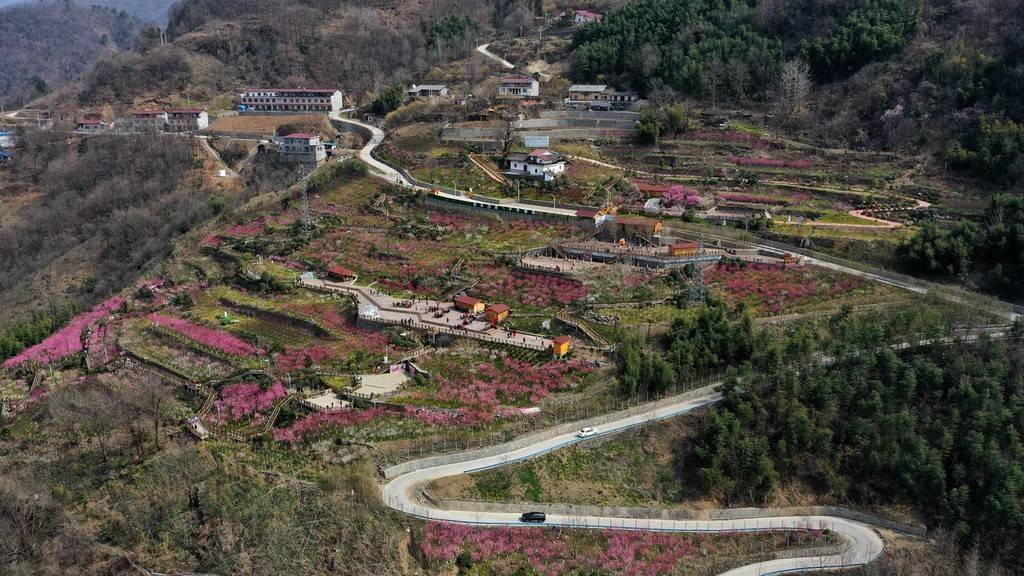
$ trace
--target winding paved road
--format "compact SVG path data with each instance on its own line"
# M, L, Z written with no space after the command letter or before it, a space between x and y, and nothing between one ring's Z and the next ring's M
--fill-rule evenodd
M489 51L488 52L489 43L481 45L476 48L477 52L478 52L486 57L499 63L503 68L510 69L516 68L513 64Z
M642 519L602 516L584 516L549 514L545 525L584 528L636 529L687 532L707 532L762 531L809 528L829 530L841 536L846 543L841 552L820 556L778 559L755 563L726 572L727 576L757 576L790 572L835 569L864 565L878 558L884 549L884 543L871 526L842 518L827 516L783 516L737 520L686 520ZM510 463L539 456L581 441L573 431L549 438L540 437L525 447L511 448L496 455L474 456L473 452L462 453L466 458L450 464L430 465L394 476L382 487L382 498L389 507L418 517L449 522L489 525L521 525L516 514L509 513L450 510L433 507L417 497L418 487L434 480L506 465ZM722 396L710 387L702 395L637 414L627 416L599 425L600 435L614 434L651 422L691 412L718 402Z

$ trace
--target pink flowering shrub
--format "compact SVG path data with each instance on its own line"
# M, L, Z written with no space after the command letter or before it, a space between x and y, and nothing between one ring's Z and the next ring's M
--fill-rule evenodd
M811 161L804 159L794 161L761 157L734 157L730 159L735 165L742 166L759 167L780 168L809 169L812 165Z
M276 440L287 443L293 443L301 441L309 436L322 434L333 429L344 428L366 423L372 421L385 413L384 408L373 408L366 410L346 410L314 413L302 417L297 420L288 428L278 428L273 431L273 436Z
M215 401L213 419L221 423L236 422L271 408L276 402L288 395L281 381L276 381L266 391L257 383L244 382L225 386L219 391L219 399Z
M261 352L248 343L234 336L223 331L208 328L174 317L153 313L146 317L156 325L177 333L186 338L200 344L234 356L252 356Z
M578 281L554 275L516 271L501 279L497 278L483 281L475 287L475 292L486 300L495 301L505 301L509 298L515 299L519 304L544 308L552 306L564 306L580 300L588 294L588 288Z
M740 193L718 193L718 198L728 201L742 203L768 204L771 205L785 205L790 203L786 199L769 196Z
M672 185L669 189L662 197L663 205L667 207L676 206L695 206L699 205L701 197L699 192L695 189L679 185Z
M13 367L28 361L34 361L45 364L57 361L65 357L79 353L83 350L82 333L90 325L120 308L125 300L120 297L113 297L99 304L92 309L73 318L66 326L39 343L24 350L20 353L4 362L3 367Z
M520 527L482 527L460 524L429 522L420 548L427 560L451 561L464 551L476 562L498 562L511 568L527 565L546 576L559 576L581 570L597 570L604 574L620 576L660 576L673 574L681 563L703 551L713 551L718 541L752 537L744 534L724 533L716 535L624 530L578 531ZM801 530L774 533L759 536L773 538L773 545L807 545L825 542L825 535L822 531Z
M220 235L216 234L209 234L202 240L201 245L207 247L214 248L218 248L223 244L224 240Z
M329 361L337 359L339 355L338 351L332 348L325 346L315 346L307 348L298 348L288 347L283 351L275 355L275 363L278 369L285 372L297 372L305 368L308 360L311 365L320 366Z
M780 265L764 264L728 264L724 263L707 270L706 277L707 282L718 287L723 291L726 300L732 302L745 302L760 310L767 310L773 313L781 312L786 306L824 298L831 298L859 288L863 282L858 277L835 274L817 274L808 268L789 268Z
M562 362L551 362L538 366L506 356L498 363L481 363L475 366L476 374L467 379L463 378L450 379L440 374L436 375L437 389L432 395L433 399L462 405L486 414L493 414L502 403L511 404L537 403L554 391L571 387L575 381L574 377L587 373L592 369L580 361Z

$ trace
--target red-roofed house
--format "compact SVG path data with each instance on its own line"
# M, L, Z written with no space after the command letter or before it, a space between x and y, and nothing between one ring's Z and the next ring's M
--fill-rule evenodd
M508 317L510 311L507 305L501 304L495 304L486 308L485 313L487 322L494 324L498 324Z
M500 82L498 89L498 97L524 98L535 98L539 97L539 84L537 80L531 77L503 77Z
M168 115L166 111L154 109L147 109L145 110L137 110L133 111L130 123L133 129L137 130L156 131L160 131L164 129L168 123Z
M614 240L625 240L631 242L641 238L653 243L655 238L660 237L662 226L662 221L654 219L636 216L624 215L616 215L604 229L608 231L612 234Z
M470 313L477 314L484 311L485 306L484 302L476 298L464 295L454 297L454 303L456 308L462 311Z
M345 282L354 280L357 278L357 274L352 270L342 266L337 265L333 265L326 268L326 272L329 279Z
M326 160L326 148L318 135L306 133L293 133L275 139L281 160L285 162L318 165Z
M561 154L547 149L536 149L527 154L511 154L506 158L507 168L504 174L517 178L538 179L546 181L552 181L566 170L566 163Z
M574 24L579 25L587 24L601 21L603 19L603 15L599 13L587 10L576 10L573 19Z
M675 256L688 256L697 254L701 246L696 242L677 242L669 245L668 250L670 255Z
M671 187L665 184L651 183L637 180L633 180L632 182L639 192L643 193L648 198L659 198L669 191Z
M571 337L563 335L556 337L552 340L552 350L555 356L561 357L567 355L571 348Z
M209 118L208 114L205 110L197 108L192 108L188 109L175 109L167 110L169 131L178 132L188 132L202 130L209 126Z

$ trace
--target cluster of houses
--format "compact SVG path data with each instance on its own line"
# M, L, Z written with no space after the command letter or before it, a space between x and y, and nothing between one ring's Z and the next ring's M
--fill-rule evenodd
M641 101L639 93L632 91L623 91L604 84L575 84L570 87L563 103L567 108L574 109L609 110L630 110L636 108ZM524 105L537 105L545 103L541 97L539 80L529 76L510 75L501 77L497 89L497 98L503 100L513 100ZM452 94L451 89L445 84L412 84L405 90L408 98L419 100L433 100L449 98Z
M99 133L114 129L121 131L142 132L190 132L202 130L210 126L209 114L201 108L159 110L153 109L136 110L129 116L116 119L111 125L101 119L91 118L80 120L77 126L77 131L81 133Z

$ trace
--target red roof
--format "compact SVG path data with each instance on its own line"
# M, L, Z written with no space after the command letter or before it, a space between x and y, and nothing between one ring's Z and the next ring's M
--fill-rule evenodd
M531 77L506 77L501 80L502 84L509 83L531 83L535 80Z
M599 211L592 209L580 209L576 211L576 216L582 218L595 218Z
M639 225L652 226L656 224L656 220L635 216L615 216L615 222L623 224Z
M146 110L137 110L133 112L133 115L137 117L148 116L156 116L165 114L165 111L161 110L151 109Z
M561 335L563 336L554 337L553 342L557 344L562 344L571 342L571 337L566 335Z
M631 182L637 187L638 191L642 192L650 196L662 196L670 190L671 186L663 184L652 183L634 180Z
M269 92L292 93L318 92L329 93L340 92L340 89L336 88L247 88L244 93L255 92Z
M293 133L283 137L289 139L305 139L318 138L319 136L307 133Z
M103 121L102 120L94 119L84 119L86 120L82 120L78 123L81 125L98 125L103 123Z
M332 265L326 269L328 273L335 276L340 277L356 276L357 274L352 270L345 267L336 265Z
M699 248L699 244L696 242L677 242L679 243L674 243L670 245L671 248L676 249L695 249Z
M454 302L461 305L471 307L475 306L482 301L478 299L470 296L461 295L454 298Z
M188 109L172 109L166 110L170 114L199 114L205 112L205 109L193 108Z
M599 13L586 10L577 10L576 13L585 17L590 17L599 19L603 18L603 15Z
M507 305L501 304L494 304L487 309L487 311L492 312L496 314L499 314L510 311Z

